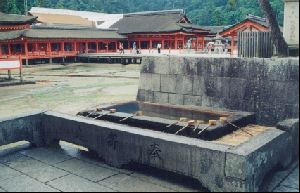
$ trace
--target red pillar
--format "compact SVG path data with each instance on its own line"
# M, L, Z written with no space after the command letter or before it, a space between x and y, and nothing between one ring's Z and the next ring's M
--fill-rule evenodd
M88 42L86 40L85 45L85 53L88 54Z
M27 39L24 44L24 50L25 48L24 52L25 50L25 56L27 60L28 58L28 44Z
M154 40L150 39L150 47L149 47L151 51L153 48L153 41Z
M62 41L61 44L61 49L63 56L65 51L64 45L64 41Z
M99 43L100 42L96 41L96 53L99 53Z
M2 56L2 45L0 43L0 59Z
M75 40L73 43L73 48L75 53L77 53L77 42Z
M12 45L8 44L8 56L11 56L11 46Z

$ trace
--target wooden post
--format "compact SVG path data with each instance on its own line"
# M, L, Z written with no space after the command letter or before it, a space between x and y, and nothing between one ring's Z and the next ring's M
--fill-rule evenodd
M19 58L20 64L20 80L21 84L23 81L23 77L22 70L23 66L22 63L22 59L21 54Z
M231 35L231 55L233 55L234 47L235 41L234 43L235 39L234 41L234 35Z
M52 55L51 50L51 45L49 40L47 43L47 55L50 56Z
M150 41L149 52L150 54L153 49L153 40L151 38Z
M88 54L88 49L89 51L88 46L88 42L86 40L85 45L85 53Z
M26 39L24 46L25 50L25 54L26 66L28 66L29 55L28 52L28 43Z
M77 43L78 42L74 41L74 46L73 44L74 51L77 55Z
M61 49L63 56L65 51L64 45L64 41L62 41L61 44Z
M8 44L8 56L11 56L11 46L12 45Z
M11 80L12 79L11 70L8 70L8 79Z
M99 53L99 43L100 42L96 41L96 53Z
M36 52L40 51L38 49L38 43L35 42L34 45L35 49L33 50Z
M2 45L0 43L0 59L2 56Z

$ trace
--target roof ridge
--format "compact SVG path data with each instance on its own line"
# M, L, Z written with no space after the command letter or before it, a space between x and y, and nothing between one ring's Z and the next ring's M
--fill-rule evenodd
M268 21L267 18L262 17L250 14L249 13L246 17L246 19L254 19L259 21L266 22Z
M153 11L148 11L136 12L132 13L124 14L124 16L141 15L145 15L158 14L176 13L180 14L184 14L184 10L182 9L173 9L169 10L165 10Z

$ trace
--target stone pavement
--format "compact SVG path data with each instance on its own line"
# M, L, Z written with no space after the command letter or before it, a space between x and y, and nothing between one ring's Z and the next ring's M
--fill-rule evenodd
M94 158L83 148L65 143L61 143L61 148L33 148L25 143L20 143L13 147L6 148L0 147L0 192L61 192L116 192L120 191L125 192L140 192L198 192L204 190L201 185L192 179L183 177L149 168L144 168L141 166L129 169L120 169L112 168L102 163L101 160ZM297 162L287 170L276 173L269 184L268 190L277 192L281 191L286 192L294 191L299 192L299 164Z

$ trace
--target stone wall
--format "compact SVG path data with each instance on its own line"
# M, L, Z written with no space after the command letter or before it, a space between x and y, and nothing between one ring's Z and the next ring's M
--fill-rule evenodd
M141 69L141 75L138 95L136 100L158 103L164 103L184 105L192 105L245 111L257 113L257 119L259 123L270 125L274 125L279 121L288 118L299 118L299 58L271 59L245 58L213 58L168 56L154 57L150 56L143 58Z

